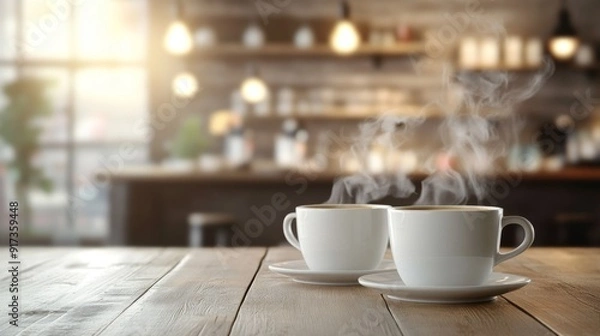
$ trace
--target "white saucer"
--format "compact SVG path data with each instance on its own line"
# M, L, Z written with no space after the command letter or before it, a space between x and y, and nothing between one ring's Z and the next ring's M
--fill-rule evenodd
M269 270L282 275L291 277L293 281L306 284L319 285L328 285L337 286L354 285L358 285L358 278L364 275L389 271L390 270L395 270L395 266L393 260L383 260L377 269L371 270L349 271L321 271L309 270L306 264L303 260L295 260L269 265Z
M387 295L391 299L406 301L430 303L461 303L482 302L494 300L497 296L520 288L528 284L531 280L527 277L502 273L492 273L489 279L482 284L477 286L455 287L407 287L400 278L396 271L390 271L382 273L366 275L359 278L359 283L364 286L370 288L375 289Z

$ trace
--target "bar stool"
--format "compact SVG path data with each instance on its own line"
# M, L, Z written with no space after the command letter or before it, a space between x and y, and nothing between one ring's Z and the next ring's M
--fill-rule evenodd
M226 246L230 246L230 244L232 233L232 228L236 223L234 217L227 214L219 213L198 213L191 213L188 217L189 232L188 233L188 242L190 247Z

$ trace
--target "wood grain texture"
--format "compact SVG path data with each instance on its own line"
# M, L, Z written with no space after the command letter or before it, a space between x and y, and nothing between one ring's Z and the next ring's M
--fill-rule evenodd
M300 253L290 247L218 249L159 248L29 249L21 255L31 267L21 275L19 329L8 325L6 315L0 318L0 335L133 335L433 335L441 334L448 335L597 335L600 330L600 249L534 248L498 266L496 270L532 277L532 283L491 303L462 305L439 305L411 303L387 300L375 291L358 286L336 287L302 285L268 270L268 264L301 258Z
M38 271L42 268L50 268L56 266L61 262L60 259L64 258L68 255L77 253L81 250L74 248L52 248L52 249L37 247L21 247L19 250L18 259L21 261L20 268L24 274L35 270ZM0 262L4 265L6 265L10 258L8 251L8 246L5 246L7 253L1 253ZM0 276L0 281L4 281L11 276L7 273L2 273Z
M600 335L600 249L566 249L544 248L542 249L531 249L522 255L498 266L498 270L527 276L532 279L532 283L518 291L504 295L508 300L530 314L558 334L571 335Z
M497 335L501 336L510 335L553 335L555 334L526 313L521 311L501 297L492 302L473 304L448 305L438 304L427 304L404 302L393 300L386 298L391 312L398 323L404 335Z
M335 287L306 285L295 283L289 278L268 271L268 265L277 262L301 259L299 251L287 248L271 248L257 276L244 301L232 330L232 335L397 335L400 333L381 296L375 292L360 286Z
M103 331L101 335L217 335L227 335L244 296L266 252L265 248L245 249L191 249L183 261L167 275L159 281Z
M40 268L29 273L24 273L21 279L20 297L21 313L18 330L6 323L0 324L0 335L91 335L99 332L140 296L155 282L177 264L185 254L185 250L172 249L168 251L154 248L152 249L83 249L76 253L68 254L59 259L59 264L44 268Z

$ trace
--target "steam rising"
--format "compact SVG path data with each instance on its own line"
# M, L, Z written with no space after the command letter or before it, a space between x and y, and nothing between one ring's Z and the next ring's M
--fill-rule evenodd
M509 147L518 139L518 133L522 124L513 111L517 105L535 94L554 70L551 61L546 61L542 69L525 81L518 81L506 72L460 73L456 75L446 67L442 73L442 89L438 99L430 103L415 117L398 117L390 113L360 125L359 131L350 148L350 153L359 163L359 173L336 180L328 203L367 203L388 196L404 198L416 193L417 189L406 173L400 170L393 174L370 174L366 162L373 144L397 151L410 150L407 141L416 135L425 121L426 113L433 111L441 115L436 134L441 139L439 148L422 159L426 176L422 181L417 204L464 204L472 195L479 201L484 199L493 181L489 177L500 173L498 162L507 155ZM451 166L440 168L439 157L454 162Z
M366 163L372 143L377 143L394 150L400 150L408 138L414 135L417 126L423 122L425 118L413 118L384 115L373 121L364 123L359 126L359 134L350 149L350 153L360 163L361 171L357 174L337 180L334 184L329 203L367 203L373 200L382 198L388 195L392 195L399 198L407 197L415 191L415 187L406 174L400 171L394 176L375 175L368 173ZM403 125L405 131L397 133L398 125Z

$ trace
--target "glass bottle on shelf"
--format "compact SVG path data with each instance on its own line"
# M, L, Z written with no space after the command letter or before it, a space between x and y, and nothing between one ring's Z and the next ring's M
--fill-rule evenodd
M242 37L242 41L245 47L250 48L259 48L265 45L265 33L263 29L256 23L251 23L245 30Z
M479 47L479 66L486 69L497 69L500 64L500 47L498 39L495 37L491 36L489 37L485 37L480 40Z
M254 114L259 117L263 117L268 115L270 113L271 103L270 95L267 95L266 98L259 102L254 105Z
M460 42L459 53L459 64L461 68L466 69L474 69L479 67L479 46L477 38L468 36L462 38Z
M215 32L212 27L208 26L200 26L194 33L194 38L195 44L197 48L204 48L211 47L215 45L217 41L217 37Z
M231 168L238 168L249 163L253 153L252 134L244 128L241 117L239 118L234 118L232 124L231 128L225 139L225 157L226 161Z
M297 30L294 36L294 43L297 48L302 49L306 49L312 47L314 44L315 39L314 32L308 24L304 24Z
M517 35L513 35L511 36L507 36L504 40L504 65L508 68L513 69L517 69L522 68L523 64L523 41L521 37Z
M240 90L235 90L231 93L230 102L231 106L231 110L234 111L240 115L246 115L248 110L248 106L244 100L241 94Z
M282 87L284 88L279 89L277 93L277 114L281 116L288 116L293 114L294 102L294 92L291 88L287 87Z
M579 47L577 52L575 56L575 63L577 66L585 68L585 67L589 67L593 65L595 61L595 52L592 46L588 44L584 44Z
M298 130L298 122L294 119L288 119L283 122L282 128L280 133L276 135L274 151L274 155L276 164L281 167L293 167L296 163L296 134Z
M525 49L525 62L528 67L536 68L542 65L543 59L543 44L540 38L536 37L532 37L526 42Z
M296 165L301 165L306 160L307 156L308 144L309 134L307 130L301 128L296 132L295 141L295 159Z

